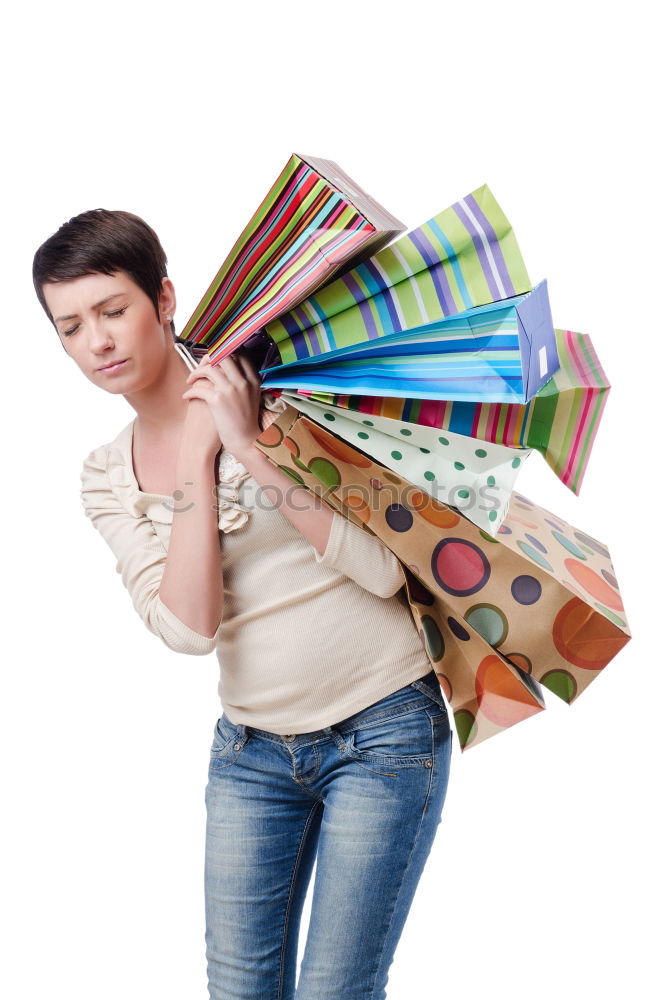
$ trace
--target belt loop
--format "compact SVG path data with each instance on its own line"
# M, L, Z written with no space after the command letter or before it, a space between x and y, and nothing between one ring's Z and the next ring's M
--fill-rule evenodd
M422 677L414 682L410 685L428 696L445 710L447 711L446 703L442 695L427 684Z

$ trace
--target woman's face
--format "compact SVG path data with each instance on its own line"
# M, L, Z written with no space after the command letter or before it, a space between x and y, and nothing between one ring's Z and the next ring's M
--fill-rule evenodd
M173 346L172 336L166 318L173 316L176 303L171 279L164 278L159 304L160 320L156 315L152 301L124 271L118 271L111 275L96 273L66 281L44 284L43 292L64 348L90 381L109 392L116 394L135 393L151 384L162 369Z

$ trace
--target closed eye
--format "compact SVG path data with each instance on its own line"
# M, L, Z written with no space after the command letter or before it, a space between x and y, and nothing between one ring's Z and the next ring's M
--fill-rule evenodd
M105 313L106 316L111 317L115 317L122 316L128 307L125 306L118 310L111 312ZM74 333L78 328L79 324L68 330L63 331L63 335L67 336Z

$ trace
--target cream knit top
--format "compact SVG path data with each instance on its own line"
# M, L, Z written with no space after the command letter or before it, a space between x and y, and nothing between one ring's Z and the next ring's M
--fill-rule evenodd
M224 608L219 628L212 638L197 633L180 620L160 601L159 588L166 561L172 520L172 496L141 492L132 466L133 420L111 442L92 450L83 462L81 497L85 512L111 549L121 578L147 628L175 652L204 656L215 649L220 667L218 690L223 709L233 724L242 723L282 735L308 732L335 724L428 673L431 666L402 590L405 576L397 559L381 541L335 512L326 549L323 556L267 498L254 477L225 448L221 453L217 488L224 585Z

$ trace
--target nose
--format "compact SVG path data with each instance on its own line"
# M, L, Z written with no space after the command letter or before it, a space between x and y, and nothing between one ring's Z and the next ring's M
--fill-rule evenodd
M113 348L114 344L112 337L108 328L101 319L91 319L88 324L88 343L91 351L100 364L103 363L103 356L109 348Z

